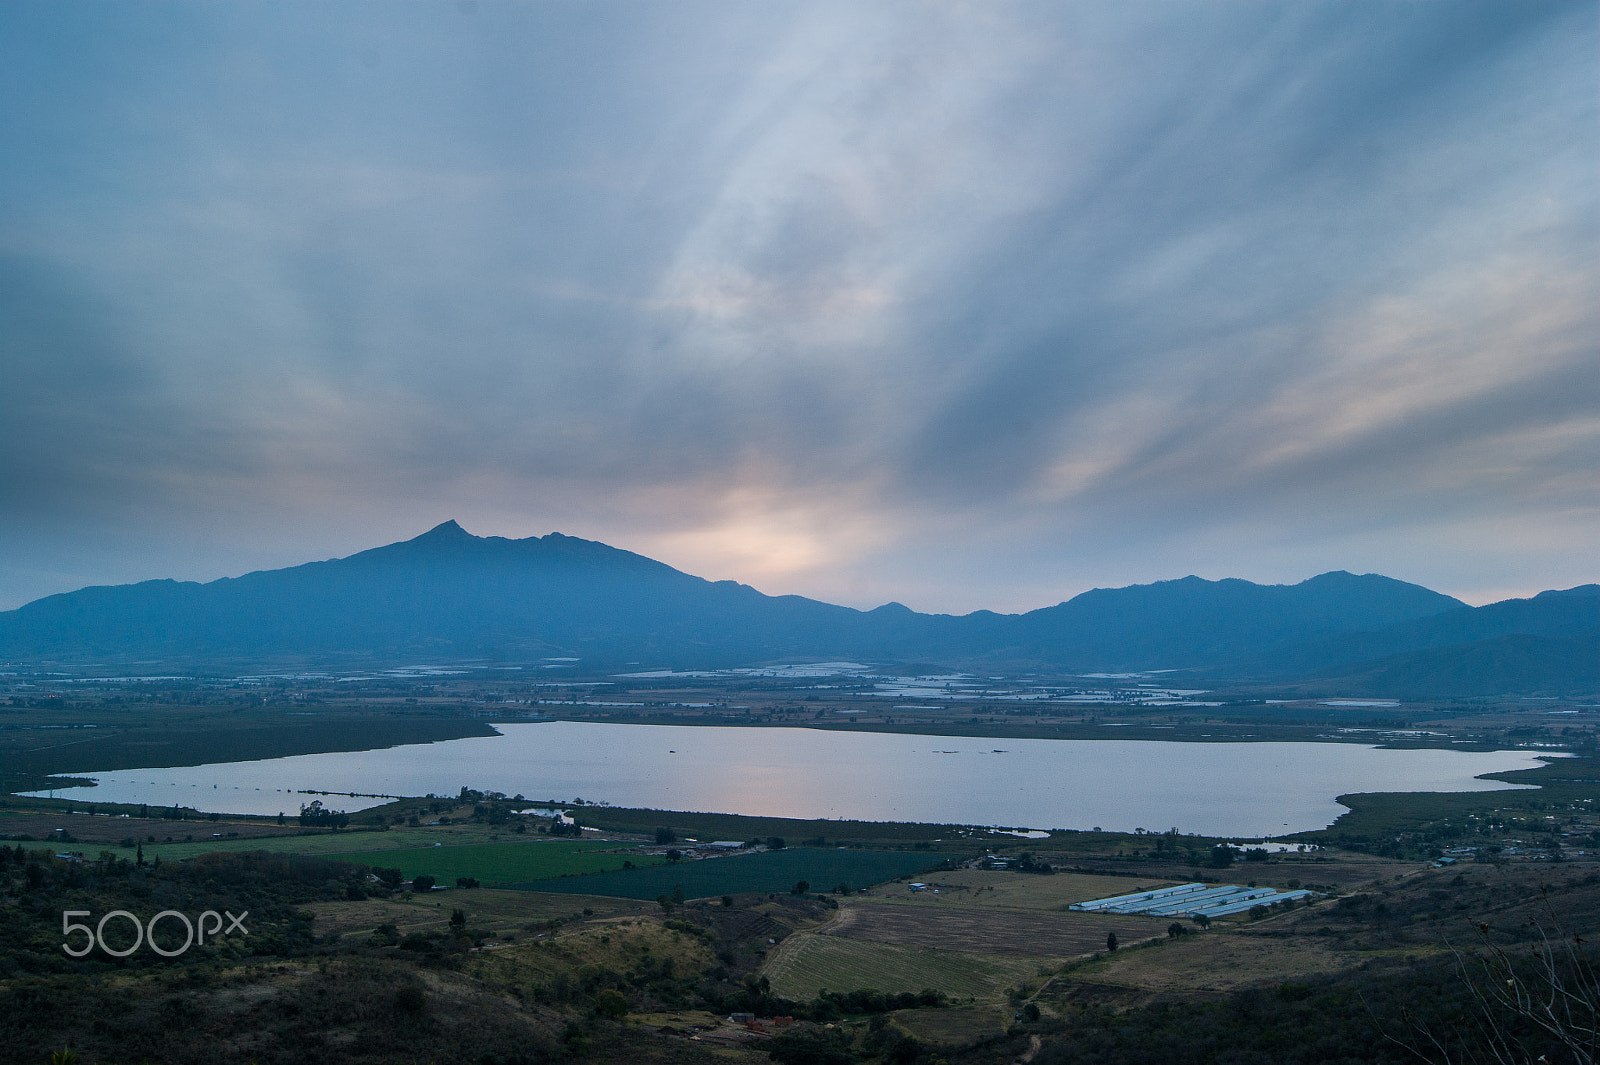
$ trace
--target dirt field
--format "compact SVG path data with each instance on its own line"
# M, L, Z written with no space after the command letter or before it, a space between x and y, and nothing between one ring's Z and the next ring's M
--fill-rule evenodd
M1122 946L1163 935L1171 920L1133 916L986 909L956 904L947 909L852 901L841 904L838 918L820 931L826 935L907 946L983 953L1072 958L1105 949L1108 933L1115 933Z

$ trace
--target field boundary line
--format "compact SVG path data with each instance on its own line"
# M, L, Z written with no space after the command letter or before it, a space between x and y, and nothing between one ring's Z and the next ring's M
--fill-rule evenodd
M820 935L839 935L856 921L858 915L854 903L843 903L839 908L827 921L815 928L807 931Z
M774 950L769 953L757 971L771 979L775 977L780 978L794 962L796 957L804 948L803 938L817 934L811 931L793 932L781 941Z

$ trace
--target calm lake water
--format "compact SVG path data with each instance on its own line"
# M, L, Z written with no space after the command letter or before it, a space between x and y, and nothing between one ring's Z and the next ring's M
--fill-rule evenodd
M1511 787L1475 775L1537 766L1537 755L1523 751L1388 750L1344 743L1194 743L1159 741L964 738L804 729L549 722L497 725L502 735L350 753L332 753L190 767L88 773L100 786L53 793L91 801L144 803L237 813L296 814L301 804L320 797L329 808L356 811L384 800L306 795L304 789L400 795L456 794L462 786L567 802L577 798L614 805L774 816L1109 830L1164 830L1258 837L1326 827L1346 809L1333 801L1338 794L1379 791L1479 791Z

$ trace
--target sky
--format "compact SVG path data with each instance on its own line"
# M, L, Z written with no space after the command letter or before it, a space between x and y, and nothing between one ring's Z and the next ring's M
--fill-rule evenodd
M11 3L0 5L0 610L75 587L166 577L203 580L341 555L416 535L449 518L480 535L574 534L634 550L699 575L866 608L894 599L921 611L1032 610L1089 589L1196 575L1289 584L1331 569L1383 573L1480 603L1600 579L1600 5L1584 2L731 3Z

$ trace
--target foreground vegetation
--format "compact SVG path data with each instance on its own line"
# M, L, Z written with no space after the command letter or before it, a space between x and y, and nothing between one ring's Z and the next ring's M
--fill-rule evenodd
M0 800L0 1043L5 1061L44 1063L69 1046L83 1063L254 1062L778 1062L782 1065L956 1065L1182 1063L1469 1061L1507 1039L1517 1061L1582 1062L1582 1051L1484 994L1489 973L1500 988L1579 987L1600 935L1600 777L1590 756L1499 777L1539 789L1465 794L1345 796L1353 811L1328 830L1296 837L1308 849L1273 855L1251 843L1168 833L1059 832L1034 840L964 826L792 820L568 805L577 825L511 813L529 804L477 793L397 800L339 821L230 817L199 812L19 798ZM251 706L171 708L136 727L100 706L105 734L0 730L0 765L13 783L80 767L123 744L141 764L230 756L257 740L281 754L374 736L399 742L487 731L485 724L432 707L343 710L302 726ZM1318 891L1313 904L1214 922L1071 913L1070 902L1200 879ZM96 947L80 959L62 950L65 911L92 925L110 911L246 914L247 934L216 935L168 958L143 945L121 958ZM755 841L761 853L700 859L692 840ZM1029 872L968 867L987 852L1026 858ZM952 720L951 728L1057 728L1054 722ZM152 934L174 952L184 929L170 917ZM112 951L133 942L121 917L105 926ZM448 890L407 891L405 881L422 874ZM230 741L231 715L257 733ZM1249 710L1217 712L1248 731Z
M1328 897L1312 905L1213 923L1070 913L1067 903L1187 878L1185 863L1141 861L1142 874L1069 872L1085 854L1039 842L1030 865L1067 867L1053 874L962 867L923 873L928 890L911 892L903 871L876 885L815 884L802 891L738 890L745 863L825 859L929 864L964 856L953 852L796 849L638 869L632 874L680 878L661 898L483 889L407 892L393 858L420 848L321 855L254 850L159 861L88 852L80 862L60 859L55 848L8 843L0 867L0 1034L8 1060L43 1063L67 1046L86 1062L401 1062L776 1061L783 1065L1007 1065L1029 1055L1030 1062L1385 1062L1466 1059L1497 1031L1532 1060L1583 1061L1514 1011L1484 1014L1452 949L1506 952L1516 979L1537 983L1540 928L1561 939L1560 972L1593 960L1600 929L1600 866L1584 862L1478 861L1445 868L1351 852L1279 855L1228 870L1272 887L1314 882ZM97 947L80 959L63 952L62 912L100 916L120 908L147 920L160 910L247 912L248 933L216 937L169 958L142 948L118 958ZM654 839L441 846L465 854L517 847L585 858L622 845L658 850ZM153 935L171 953L183 928L169 919ZM113 923L104 932L111 950L126 950L132 933ZM1115 867L1121 841L1105 839L1093 862Z

